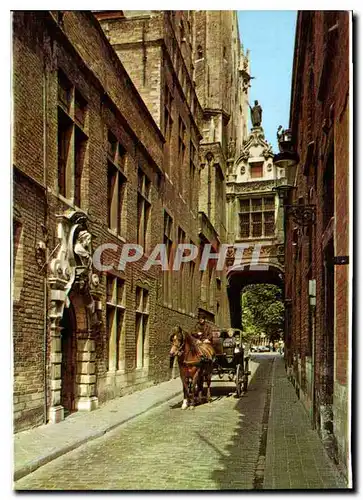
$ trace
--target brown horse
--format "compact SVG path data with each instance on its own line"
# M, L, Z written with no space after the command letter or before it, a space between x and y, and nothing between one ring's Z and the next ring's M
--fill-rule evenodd
M196 402L196 395L199 391L199 399L201 399L203 390L204 381L207 381L207 400L211 401L210 388L213 365L212 359L207 359L200 351L195 339L189 334L183 331L180 326L174 328L173 332L170 337L172 345L170 352L171 359L178 355L178 361L184 396L182 409L186 409L189 405L193 408Z

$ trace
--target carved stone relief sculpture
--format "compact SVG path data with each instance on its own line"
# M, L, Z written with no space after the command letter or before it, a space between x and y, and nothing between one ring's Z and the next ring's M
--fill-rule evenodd
M262 153L265 159L268 160L268 159L273 157L274 156L271 145L269 145L264 149L263 153Z
M234 158L235 155L236 141L231 138L228 145L228 158Z
M56 256L50 261L48 282L50 290L50 308L49 312L51 344L51 363L54 367L49 371L52 375L50 382L51 395L49 413L49 421L54 423L64 419L64 410L61 404L61 390L62 382L60 366L62 362L61 339L61 328L60 323L63 316L64 308L70 306L69 296L71 291L81 298L80 303L84 306L87 327L82 333L82 346L87 345L90 349L94 348L93 334L100 322L99 317L101 307L100 296L97 290L99 279L98 275L92 272L92 237L87 227L87 215L80 211L70 210L58 216L57 236L59 241L56 247ZM82 375L82 383L78 384L78 398L75 402L75 409L92 409L97 407L97 399L95 395L95 375ZM85 373L94 373L94 369L89 367ZM77 337L77 346L80 341ZM75 336L77 332L72 332Z
M250 151L248 150L244 150L246 151L243 151L240 158L242 161L246 161L248 160L250 156Z

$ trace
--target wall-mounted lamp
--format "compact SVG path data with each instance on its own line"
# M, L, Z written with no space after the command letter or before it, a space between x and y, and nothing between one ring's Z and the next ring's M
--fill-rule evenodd
M293 186L295 183L295 178L297 165L299 162L299 157L294 147L292 140L292 134L290 129L283 130L281 125L280 125L277 132L278 145L279 149L279 153L274 156L273 161L275 165L279 168L285 169L285 175L287 180L287 184Z
M285 205L285 201L287 200L291 190L295 188L295 187L284 182L284 179L278 179L280 180L276 180L276 185L272 190L277 192L279 198L284 205Z
M283 130L281 125L277 133L278 143L280 152L274 156L274 164L279 167L285 169L285 178L276 180L276 187L272 189L277 192L280 200L281 200L285 209L286 217L290 216L296 225L305 227L313 225L315 223L316 213L316 207L313 205L298 204L288 205L286 204L290 193L293 189L296 189L295 183L296 169L299 162L299 157L294 148L291 131L290 129Z
M291 217L295 224L299 226L306 227L311 226L315 223L316 217L316 206L311 204L307 204L301 203L289 205L286 203L288 199L290 192L294 189L296 189L296 187L285 183L283 179L278 181L277 180L278 185L272 189L277 192L285 210L286 217Z

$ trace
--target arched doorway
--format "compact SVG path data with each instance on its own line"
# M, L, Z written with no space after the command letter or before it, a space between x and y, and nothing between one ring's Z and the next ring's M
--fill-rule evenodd
M49 307L50 353L49 400L48 414L49 422L56 423L63 420L64 416L75 410L91 410L98 407L98 399L96 395L96 331L100 325L101 293L97 289L99 281L97 274L92 272L92 253L91 244L92 236L87 227L87 214L82 211L76 211L69 209L61 215L57 215L58 223L57 227L58 243L58 252L50 262L48 279L50 308Z
M75 411L76 389L76 368L77 364L76 357L77 350L76 337L76 314L71 303L69 307L64 309L63 317L60 324L62 328L61 335L61 350L62 354L61 373L61 404L64 408L64 418L74 411Z

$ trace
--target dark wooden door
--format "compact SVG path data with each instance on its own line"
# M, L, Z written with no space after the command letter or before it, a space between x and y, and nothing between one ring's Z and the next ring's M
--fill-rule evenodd
M65 308L61 324L63 328L61 332L62 340L62 356L61 377L62 381L61 392L61 404L64 408L64 412L65 416L74 411L75 411L76 369L76 328L75 315L72 306L69 308Z

